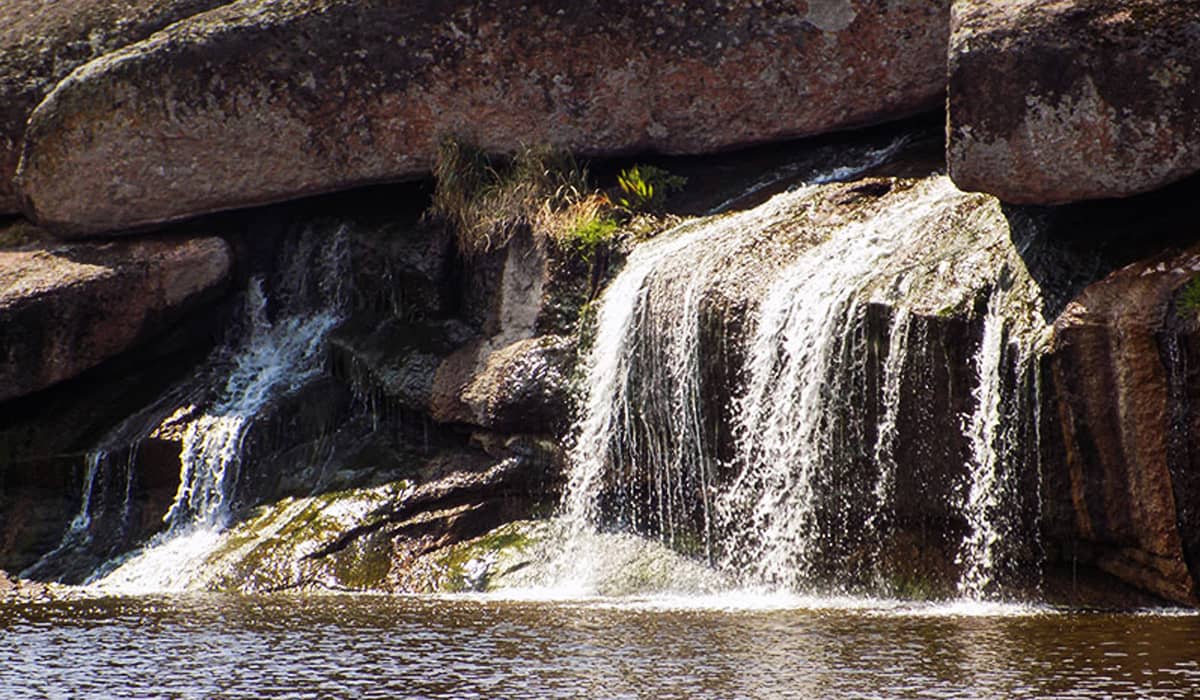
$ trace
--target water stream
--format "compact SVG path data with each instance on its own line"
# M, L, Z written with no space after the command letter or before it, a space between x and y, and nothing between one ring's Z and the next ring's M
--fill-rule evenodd
M268 405L306 385L325 372L325 338L342 319L348 297L342 286L347 262L345 229L333 233L310 230L289 243L282 256L286 263L279 282L269 296L262 277L252 278L245 294L244 317L230 340L215 352L198 374L205 390L180 392L204 402L200 405L184 405L168 422L183 415L180 485L164 518L165 529L136 551L105 564L92 574L88 583L109 591L146 592L181 590L202 585L204 561L218 543L222 531L230 525L248 432ZM312 265L313 257L320 257L321 263Z
M929 232L958 215L965 199L946 178L929 178L892 199L882 214L848 219L831 233L816 232L790 264L771 264L765 241L778 237L779 225L821 205L816 187L806 186L777 196L753 210L691 223L638 248L600 300L596 337L587 361L587 396L562 511L576 542L597 528L644 532L676 549L703 558L744 585L797 590L889 590L883 578L884 544L892 534L897 487L908 465L899 465L901 440L921 442L921 436L901 436L902 385L936 358L912 336L919 334L905 292L918 265L896 262L921 259L939 276L947 263L928 257L942 243ZM1023 504L1013 495L1015 475L1037 464L1020 464L1015 442L1029 438L1020 425L1035 402L1015 396L1026 389L1030 349L1020 343L1034 333L1006 333L1007 292L997 291L1003 270L982 271L979 279L953 292L968 301L981 292L993 300L977 319L980 336L972 363L971 411L957 425L964 453L961 488L947 487L947 508L958 512L967 530L958 552L959 594L970 599L1005 595L996 579L1001 539L1031 536L1020 530ZM721 303L742 293L754 307L740 339L721 326ZM575 585L597 566L598 548L568 546L569 576ZM713 356L739 364L723 378L734 384L724 406L714 399ZM1005 387L1004 376L1015 361L1019 380ZM1023 316L1007 323L1038 325ZM910 389L934 391L927 381ZM881 322L877 308L892 307ZM732 422L725 436L718 424Z

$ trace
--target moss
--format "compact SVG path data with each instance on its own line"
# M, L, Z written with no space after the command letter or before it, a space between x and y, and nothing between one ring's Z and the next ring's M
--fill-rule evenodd
M1200 276L1195 276L1180 288L1176 298L1176 310L1180 315L1187 314L1193 316L1200 316Z
M360 591L379 590L384 587L392 568L391 543L378 532L372 536L361 539L350 546L332 555L328 567L333 576L342 587Z
M358 590L377 590L385 585L392 566L390 542L385 535L377 533L354 540L345 548L316 559L308 559L304 556L319 546L329 543L352 527L368 523L375 508L397 498L410 484L406 481L398 481L370 489L352 489L322 494L302 499L287 499L259 509L225 535L221 546L208 560L209 567L225 572L213 581L211 587L220 590L260 591L321 583Z
M521 523L511 523L480 537L452 547L443 555L437 558L435 564L442 573L436 587L444 592L460 592L474 590L485 590L488 585L489 572L485 572L479 577L473 577L469 569L470 563L496 557L505 552L521 552L530 546L530 538L522 530Z

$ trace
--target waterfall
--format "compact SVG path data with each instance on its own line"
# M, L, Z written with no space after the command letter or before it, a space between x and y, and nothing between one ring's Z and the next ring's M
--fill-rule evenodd
M324 310L312 314L291 316L272 323L266 313L267 298L260 279L253 279L247 294L246 314L249 334L244 343L229 353L231 368L216 403L188 424L183 435L182 468L179 488L171 507L164 519L172 530L196 525L224 527L229 514L232 488L236 483L241 464L243 443L247 430L262 407L280 394L295 391L323 371L323 339L341 319L335 310Z
M343 286L348 262L347 233L343 227L331 237L311 228L285 248L282 256L287 262L269 294L262 276L252 278L245 293L243 320L228 342L213 354L199 373L208 389L180 393L205 402L200 406L185 406L179 411L188 421L183 428L179 487L164 519L165 530L137 551L98 569L89 582L106 589L137 591L179 590L190 587L198 569L228 524L236 506L235 494L244 461L246 437L264 408L322 375L325 368L325 337L340 323L349 297Z
M59 557L76 549L86 547L92 542L93 503L96 499L97 483L97 475L103 471L110 455L105 449L97 448L88 452L85 459L85 469L79 509L68 525L59 544L19 574L24 578L30 578L38 575L40 570L56 561Z
M585 364L588 381L561 512L568 529L568 580L578 583L602 555L590 538L597 528L640 532L712 564L744 585L841 592L902 590L914 581L886 580L920 566L884 549L900 519L915 516L896 512L898 493L915 493L966 530L961 542L935 552L960 570L959 595L988 597L1020 551L999 541L1027 535L1019 478L1037 464L1037 381L1029 338L1043 327L1033 285L1014 283L1008 261L1016 258L995 203L959 192L945 176L902 185L871 184L860 190L887 203L872 212L809 220L810 212L830 212L821 187L811 184L776 196L752 210L691 222L638 247L598 303L596 334ZM928 470L914 459L938 459L940 483L924 488L909 481ZM983 293L991 298L986 315L965 313ZM936 398L940 406L967 406L966 416L929 405ZM965 351L982 334L974 357Z
M1033 372L1030 348L1023 346L1020 338L1009 338L1004 311L1005 292L997 288L989 300L983 323L982 339L975 357L976 386L973 391L974 409L964 420L964 433L971 443L967 485L961 509L969 530L958 556L964 570L957 589L962 596L973 599L991 598L997 595L1006 571L1020 555L1014 552L1021 533L1021 508L1013 506L1020 502L1020 446L1032 437L1033 445L1038 445L1040 384ZM1006 388L1006 361L1014 354L1012 387ZM1032 384L1032 399L1024 395Z
M750 580L788 587L801 586L831 550L843 548L859 535L844 520L851 505L845 502L829 516L834 522L822 522L822 500L832 494L847 499L848 484L835 483L851 471L867 440L861 429L865 390L855 383L866 374L863 348L864 296L874 282L883 261L897 253L911 234L922 230L923 220L940 215L939 205L956 192L947 181L936 181L883 216L845 225L833 238L817 246L780 273L758 310L758 325L747 356L747 387L737 409L738 474L719 499L725 531L729 533L727 566L745 574Z
M706 555L711 556L713 517L711 496L714 461L703 449L700 335L704 295L738 248L770 247L768 231L797 214L814 185L854 177L894 157L909 141L904 136L884 146L856 153L857 160L811 174L806 184L753 209L685 223L638 247L598 302L595 339L585 361L587 383L581 419L577 425L561 512L571 531L581 534L601 523L605 516L600 500L606 474L628 474L637 467L651 475L655 526L661 528L666 540L674 542L673 529L680 526L675 514L688 508L683 503L689 489L699 496L704 518L701 535ZM714 212L768 185L756 182L746 193L725 203ZM798 174L799 168L788 169L769 183ZM639 526L637 513L626 513L627 525ZM629 497L617 500L630 507Z
M896 311L889 330L887 353L883 368L882 383L880 391L879 418L873 455L878 474L873 490L874 506L866 522L865 536L877 543L881 542L887 526L899 471L896 452L899 435L899 418L902 401L902 387L906 369L909 362L909 339L913 331L912 314L908 308L902 307ZM879 579L882 572L875 570L876 586L883 584ZM877 563L882 557L882 552L876 551L875 556Z
M1001 306L996 295L989 302L980 349L976 359L977 384L973 394L976 406L965 427L971 446L970 481L963 511L970 529L964 544L965 571L960 584L960 592L975 597L981 594L991 579L995 565L996 548L1002 534L997 517L1001 504L999 455L995 444L1001 425L1002 379L1001 375L1004 340L1004 319L1000 311Z

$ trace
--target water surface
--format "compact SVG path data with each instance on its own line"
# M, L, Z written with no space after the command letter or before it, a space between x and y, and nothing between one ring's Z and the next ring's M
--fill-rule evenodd
M1200 617L1184 613L1110 614L967 604L931 606L865 601L729 598L561 601L328 595L254 597L209 594L165 597L105 598L0 606L0 694L4 697L103 698L499 698L590 697L631 698L839 698L1192 697L1200 683Z

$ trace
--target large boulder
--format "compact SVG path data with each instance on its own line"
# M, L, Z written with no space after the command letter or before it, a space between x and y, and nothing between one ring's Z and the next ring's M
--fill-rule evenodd
M229 0L140 0L134 3L111 0L6 0L0 7L0 214L19 211L19 202L12 179L18 164L20 147L29 115L56 83L76 67L105 53L142 39L171 23L222 4Z
M30 245L20 249L0 251L0 401L24 395L77 375L161 331L225 287L232 267L232 254L225 240L215 237L188 239L173 237L99 244Z
M811 0L807 3L736 1L561 3L548 0L417 0L243 0L202 14L77 69L39 106L30 123L19 176L27 213L63 236L155 225L204 213L428 173L442 137L460 135L491 151L511 151L521 144L546 143L593 155L655 150L671 153L696 153L894 119L936 106L943 92L948 9L945 0Z
M947 160L951 177L961 189L989 192L1008 202L1054 204L1083 199L1121 197L1154 189L1200 170L1200 1L1135 0L1117 3L1100 0L1064 0L1050 3L1033 0L954 0L949 64Z
M487 356L485 364L462 389L458 398L470 411L472 424L496 430L558 435L566 431L573 419L573 405L570 387L570 376L575 357L574 339L562 336L541 336L514 343Z

